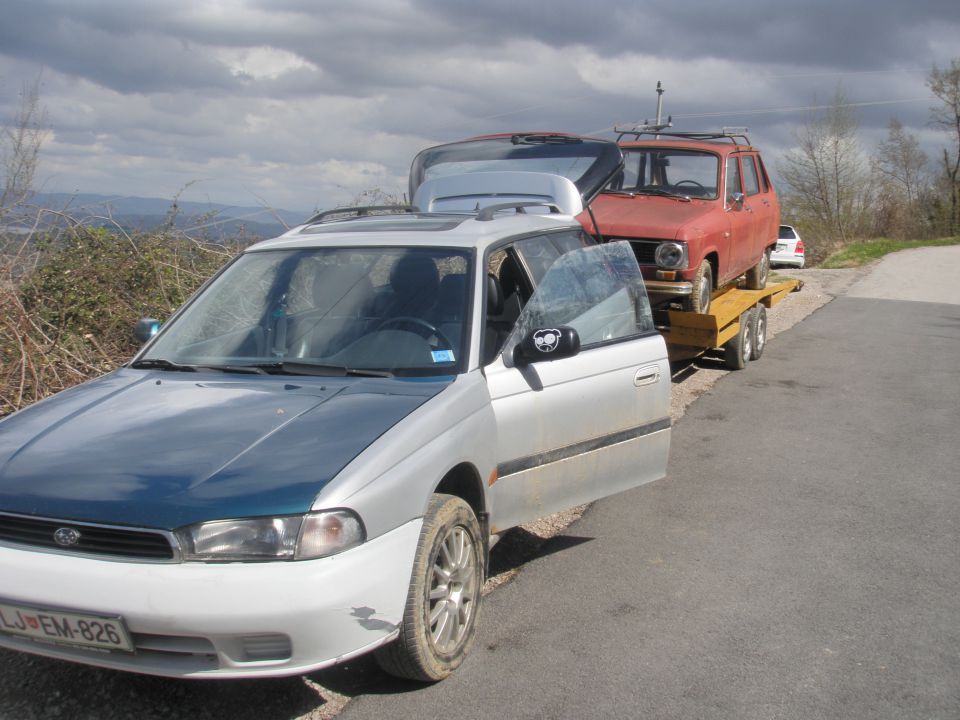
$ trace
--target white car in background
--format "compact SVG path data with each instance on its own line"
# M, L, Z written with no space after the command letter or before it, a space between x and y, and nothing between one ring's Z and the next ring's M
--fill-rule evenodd
M770 259L771 265L789 266L803 268L805 263L805 250L803 241L794 227L789 225L780 225L777 243Z

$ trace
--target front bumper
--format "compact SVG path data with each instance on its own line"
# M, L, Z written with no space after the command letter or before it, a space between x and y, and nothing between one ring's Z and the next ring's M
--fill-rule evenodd
M648 293L655 294L677 296L688 296L692 294L693 290L693 283L688 281L673 281L647 280L645 277L644 284Z
M395 638L403 612L422 520L417 519L339 555L312 561L212 564L201 563L157 564L108 561L0 545L0 597L14 604L123 618L136 646L135 652L106 652L40 642L0 633L0 647L115 669L181 678L276 676L301 674L349 659Z
M800 255L784 252L779 253L775 252L771 254L770 261L772 265L778 265L795 267L799 268L803 268L805 264L805 255Z

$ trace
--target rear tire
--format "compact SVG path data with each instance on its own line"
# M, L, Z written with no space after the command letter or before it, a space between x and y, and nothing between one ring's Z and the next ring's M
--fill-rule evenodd
M746 272L746 289L756 290L765 289L769 275L771 250L765 249L759 263Z
M697 271L693 281L693 287L691 295L684 300L684 309L697 313L705 314L709 311L713 289L713 273L712 266L708 260L703 260Z
M750 332L752 337L752 345L751 360L759 360L763 353L766 344L767 328L767 315L765 306L761 303L754 308L751 314Z
M752 311L748 310L740 315L739 322L740 327L737 335L729 340L724 346L724 358L727 369L738 370L743 369L752 356L752 346L751 327Z
M458 497L437 493L432 497L424 517L399 635L395 641L376 651L375 658L382 669L393 676L425 682L439 681L450 675L461 664L473 644L484 576L484 557L480 527L475 515L469 505Z

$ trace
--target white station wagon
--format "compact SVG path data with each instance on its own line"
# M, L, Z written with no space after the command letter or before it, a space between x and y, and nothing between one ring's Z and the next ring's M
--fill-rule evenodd
M614 143L540 135L478 140L473 161L434 147L415 162L416 210L335 220L325 215L247 250L215 276L153 336L130 365L14 414L0 424L0 647L100 666L177 678L299 675L373 650L387 672L424 681L440 680L459 666L473 641L489 545L506 529L664 476L668 456L670 375L664 341L654 328L639 268L628 243L595 244L574 218L623 162ZM525 171L503 170L502 160L520 160ZM568 177L541 170L566 168Z

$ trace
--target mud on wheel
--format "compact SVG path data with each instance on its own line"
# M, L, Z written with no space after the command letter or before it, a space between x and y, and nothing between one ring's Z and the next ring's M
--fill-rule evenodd
M424 517L399 636L395 641L377 651L376 658L382 669L395 676L427 682L438 681L450 675L462 662L473 644L484 576L482 538L478 522L470 506L460 498L449 495L438 494L433 496Z

